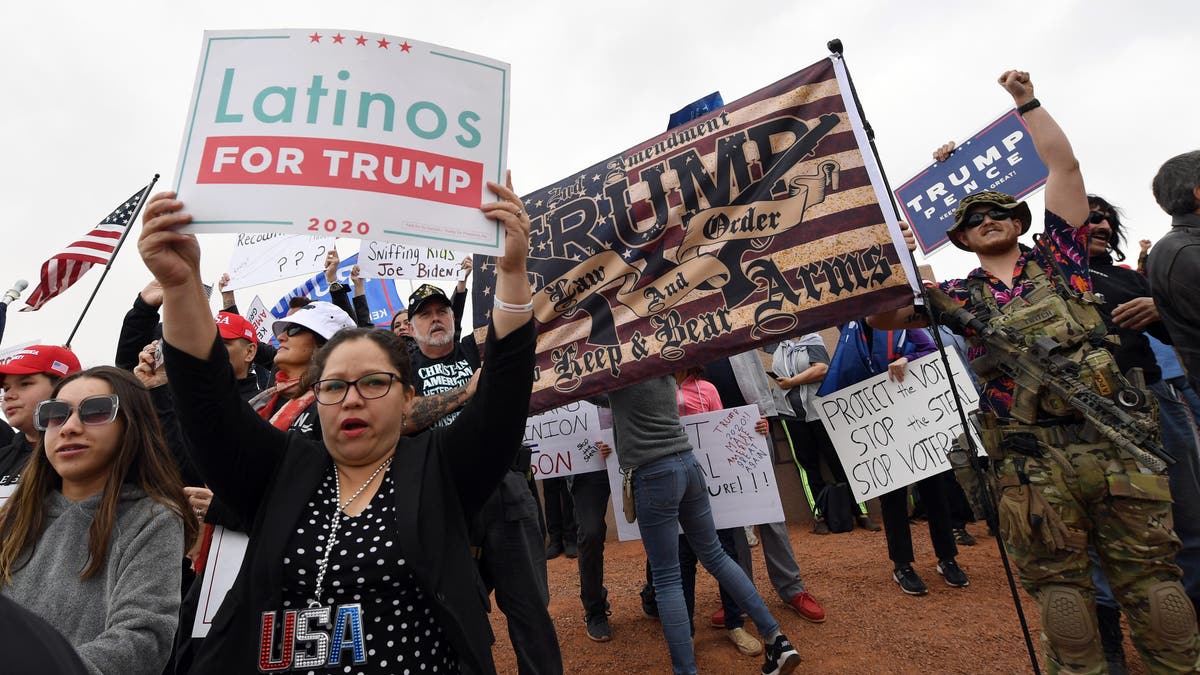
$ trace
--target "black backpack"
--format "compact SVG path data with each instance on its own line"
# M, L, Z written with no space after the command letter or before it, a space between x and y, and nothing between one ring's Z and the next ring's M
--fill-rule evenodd
M817 496L817 504L818 510L823 516L827 526L831 533L841 533L853 531L854 525L854 503L853 496L848 484L844 482L837 483L827 483Z

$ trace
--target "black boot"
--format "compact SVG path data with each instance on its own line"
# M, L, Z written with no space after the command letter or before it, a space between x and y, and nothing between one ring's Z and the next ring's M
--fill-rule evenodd
M1127 675L1126 664L1123 648L1123 634L1120 622L1120 609L1097 605L1097 615L1100 637L1110 675Z

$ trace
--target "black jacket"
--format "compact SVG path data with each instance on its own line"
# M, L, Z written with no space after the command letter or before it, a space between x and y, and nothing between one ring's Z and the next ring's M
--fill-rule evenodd
M1118 327L1112 323L1111 313L1120 305L1140 297L1151 297L1150 284L1145 277L1134 270L1116 266L1108 254L1090 257L1089 267L1094 290L1102 294L1104 298L1102 315L1111 334L1116 335L1121 343L1112 353L1121 371L1127 373L1131 368L1142 367L1147 384L1153 384L1161 380L1161 371L1148 340L1142 330L1131 330ZM1145 330L1164 343L1171 344L1171 337L1160 320L1148 325Z
M501 341L489 338L484 368L476 392L453 425L400 439L394 461L397 524L395 537L457 655L465 673L493 673L488 620L476 586L475 568L468 543L467 522L504 477L523 436L534 367L534 329L531 321ZM191 441L196 462L214 493L251 523L250 544L235 583L224 600L195 663L196 672L231 673L252 672L256 666L261 612L281 609L282 560L291 532L332 461L323 445L273 428L230 392L233 375L219 341L208 360L195 359L168 346L165 350L170 384L182 428Z
M1193 214L1173 216L1171 230L1154 245L1150 252L1147 264L1147 272L1156 304L1163 322L1172 336L1176 350L1194 388L1200 391L1200 216Z

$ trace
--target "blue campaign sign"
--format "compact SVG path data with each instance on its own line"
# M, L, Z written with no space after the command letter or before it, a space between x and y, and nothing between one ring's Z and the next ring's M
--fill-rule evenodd
M1045 185L1048 170L1037 154L1024 121L1014 108L960 145L945 163L934 163L894 191L905 217L912 227L921 251L927 255L949 242L945 231L953 224L953 213L961 199L972 193L985 190L997 190L1021 199Z

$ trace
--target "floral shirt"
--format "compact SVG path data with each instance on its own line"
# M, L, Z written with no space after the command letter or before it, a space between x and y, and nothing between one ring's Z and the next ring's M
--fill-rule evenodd
M974 313L982 309L972 305L967 280L977 278L983 280L992 293L998 305L1002 307L1032 290L1032 283L1025 273L1026 261L1033 260L1048 276L1054 272L1051 260L1060 266L1071 288L1082 293L1092 289L1088 263L1088 237L1090 226L1073 227L1056 214L1046 210L1042 245L1035 249L1020 244L1021 254L1014 267L1011 289L1004 281L993 276L980 267L969 273L967 279L949 280L939 284L941 290ZM1014 390L1014 380L1002 375L982 383L981 410L992 413L1000 418L1008 418ZM971 361L986 354L986 346L971 344L968 354Z

